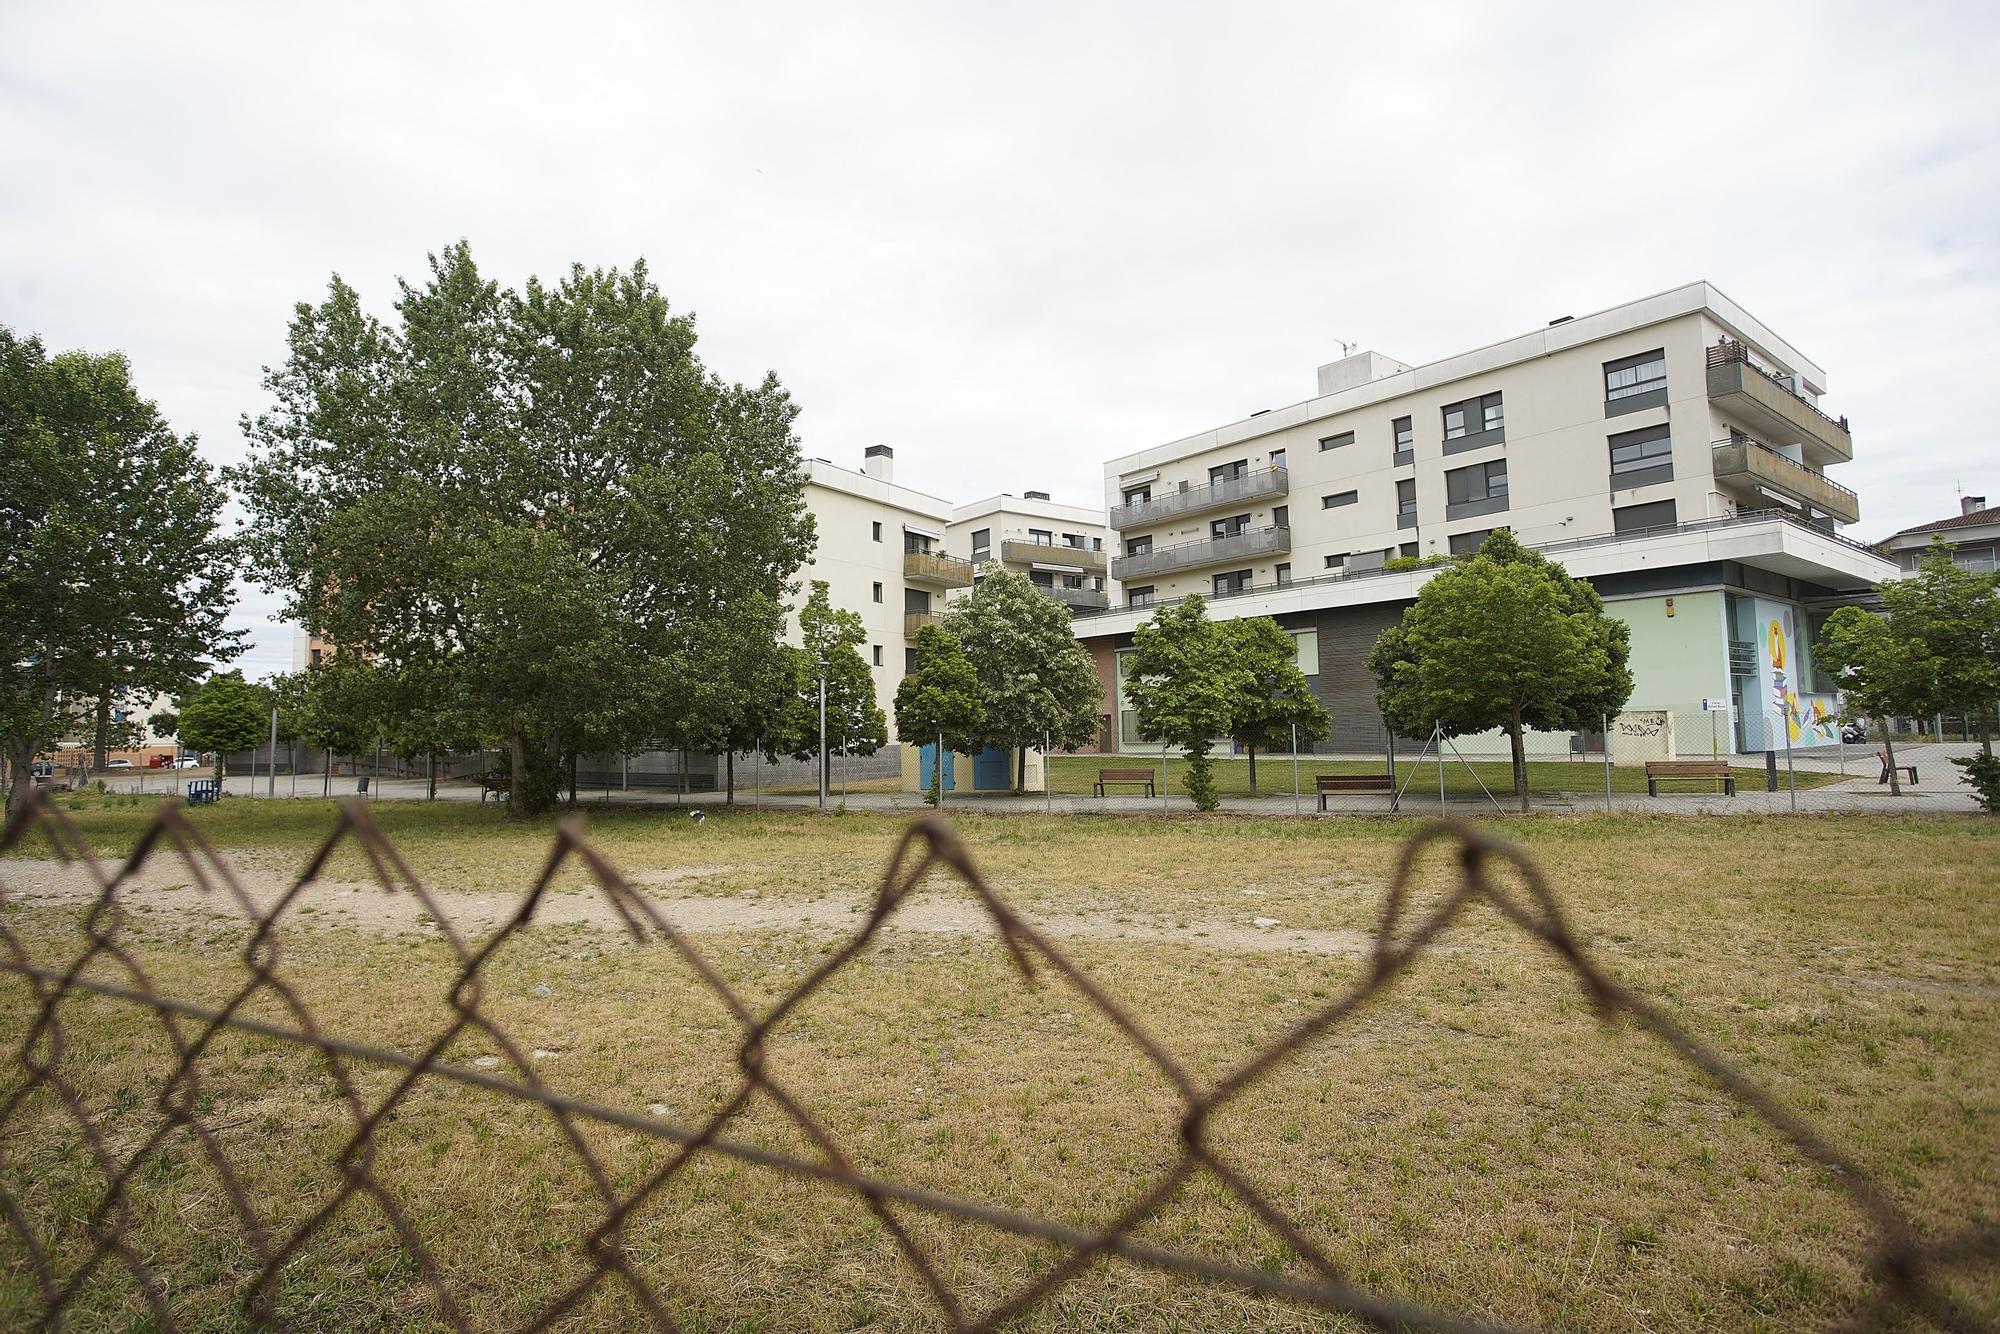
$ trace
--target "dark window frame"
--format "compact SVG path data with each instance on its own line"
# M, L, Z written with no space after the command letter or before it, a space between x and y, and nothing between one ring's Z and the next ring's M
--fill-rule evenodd
M1319 438L1319 447L1321 452L1349 446L1355 443L1355 432L1351 430Z
M1611 435L1607 439L1608 464L1612 490L1621 490L1673 480L1673 445L1670 424L1662 423L1656 426ZM1621 451L1626 451L1626 457L1620 459Z
M1350 506L1358 503L1358 490L1350 490L1342 492L1322 495L1322 506L1323 510Z

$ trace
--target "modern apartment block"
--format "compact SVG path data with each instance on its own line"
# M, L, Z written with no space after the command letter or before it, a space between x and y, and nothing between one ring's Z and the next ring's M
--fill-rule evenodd
M1764 749L1759 717L1788 698L1809 718L1811 697L1832 687L1808 662L1813 628L1835 602L1894 572L1885 560L1836 531L1860 516L1859 500L1826 471L1853 458L1850 425L1819 406L1827 375L1804 354L1708 283L1695 283L1418 367L1365 351L1319 368L1316 397L1106 463L1105 490L1116 549L1108 571L1122 590L1122 605L1077 624L1096 650L1122 744L1136 742L1117 687L1117 651L1153 605L1195 592L1217 599L1214 615L1275 615L1300 641L1300 656L1335 718L1334 749L1380 736L1373 687L1362 664L1377 633L1397 619L1433 570L1400 559L1466 555L1502 525L1589 580L1632 627L1637 688L1630 708L1699 715L1703 700L1730 699L1737 748Z
M1107 583L1107 530L1103 510L1054 503L1046 492L1029 491L1020 497L1000 495L955 509L947 543L951 555L966 557L975 568L975 581L980 568L994 562L1007 571L1023 574L1043 592L1075 611L1103 611L1110 605Z
M833 607L858 613L869 636L861 651L873 670L877 700L890 716L890 733L894 736L893 699L913 653L911 640L919 626L941 608L949 591L971 587L975 568L970 560L945 552L954 512L949 502L893 484L893 450L886 445L867 448L862 472L854 472L821 459L810 460L805 500L816 521L817 545L811 561L799 572L802 604L813 580L826 580Z

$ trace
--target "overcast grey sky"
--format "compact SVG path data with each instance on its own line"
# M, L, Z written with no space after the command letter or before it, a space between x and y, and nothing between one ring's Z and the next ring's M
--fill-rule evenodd
M1829 370L1828 408L1853 418L1857 459L1835 475L1862 495L1866 538L1956 510L1957 487L2000 498L1991 394L2000 357L2000 17L1975 4L899 5L100 4L12 0L0 9L0 321L68 347L128 352L140 387L219 461L239 456L238 415L260 407L259 367L280 357L289 310L339 271L386 314L396 274L419 275L428 252L462 236L500 281L646 257L672 303L698 315L705 361L734 380L775 369L800 401L805 452L855 467L866 444L895 445L900 482L959 501L1034 488L1096 504L1104 459L1307 397L1343 338L1415 364L1698 278L1710 279ZM290 642L252 593L240 618L261 627L249 674L286 668Z

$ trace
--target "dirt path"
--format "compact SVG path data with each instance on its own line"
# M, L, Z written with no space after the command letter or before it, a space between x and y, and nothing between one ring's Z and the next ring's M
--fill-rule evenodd
M1044 917L1022 914L1050 938L1095 941L1170 942L1215 952L1287 952L1341 956L1362 955L1370 942L1365 932L1296 929L1246 908L1240 919L1169 920L1122 912L1085 911ZM857 929L869 904L864 898L768 899L751 890L726 895L674 893L673 887L729 874L734 867L702 866L632 873L631 880L676 928L692 933L793 931L836 939ZM295 925L323 924L393 935L434 930L417 899L406 893L391 894L374 884L329 880L310 885L288 914ZM122 891L128 908L151 921L240 919L240 909L224 896L203 894L178 863L163 861L142 870ZM81 907L97 892L86 868L48 860L0 860L0 879L7 901L27 907ZM999 936L983 909L968 896L921 894L910 898L885 926L892 932L952 936ZM623 934L622 920L601 892L565 890L545 894L534 921L539 928L578 926ZM468 939L482 936L501 926L519 902L512 895L432 890L439 908ZM289 886L289 876L237 857L236 874L261 909Z

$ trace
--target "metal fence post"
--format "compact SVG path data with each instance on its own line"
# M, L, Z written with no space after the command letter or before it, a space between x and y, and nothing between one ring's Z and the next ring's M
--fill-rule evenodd
M1295 817L1301 814L1300 803L1300 767L1297 723L1293 723L1291 728L1292 736L1292 754L1294 810Z
M1435 759L1438 771L1438 785L1440 809L1440 818L1444 816L1446 809L1444 766L1442 760L1443 739L1441 721L1434 722L1433 740L1436 747Z
M1783 730L1788 785L1790 789L1790 802L1791 812L1796 814L1798 809L1797 797L1796 776L1793 764L1793 751L1789 733L1789 716L1780 718L1780 724Z
M271 710L269 772L267 776L267 799L275 799L275 762L279 723L279 709L275 706Z
M1168 814L1168 795L1169 779L1168 756L1168 744L1163 741L1162 748L1162 760L1160 780L1160 792L1162 803L1163 818Z
M1045 815L1052 814L1052 735L1045 729L1043 764L1042 762L1045 799Z
M1608 716L1601 714L1602 735L1604 739L1605 805L1606 813L1611 814L1613 807L1613 798L1612 794L1613 782L1611 744L1611 734L1609 730Z

